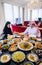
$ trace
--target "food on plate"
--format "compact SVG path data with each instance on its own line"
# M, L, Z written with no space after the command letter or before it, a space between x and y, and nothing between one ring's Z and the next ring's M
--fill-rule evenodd
M39 44L37 47L37 48L42 49L42 44Z
M14 38L14 42L21 42L21 39L19 38Z
M36 42L33 40L29 40L29 42L34 44Z
M24 64L25 65L35 65L30 61L29 61Z
M20 33L20 37L24 37L24 34L22 33Z
M8 44L11 45L14 43L10 41L9 40Z
M33 62L37 62L38 60L38 56L34 53L29 53L27 56L28 60L32 61Z
M14 44L10 46L9 51L12 52L17 50L17 46L16 48L17 44Z
M26 51L33 49L33 44L32 44L28 42L22 42L18 44L19 49Z
M16 51L18 49L15 47L10 47L9 50L11 52Z
M37 38L35 37L31 37L32 40L37 40Z
M22 40L27 41L28 41L29 37L26 37Z
M14 36L16 37L20 37L20 33L18 32L14 32Z
M40 58L37 62L36 64L38 65L42 65L42 58ZM41 57L42 57L42 56L41 55Z
M42 45L41 42L35 42L36 49L37 48L42 49Z
M12 40L13 36L11 35L9 35L8 38L10 40Z
M12 44L11 47L13 47L17 46L17 44Z
M5 43L7 43L9 41L6 39L2 41Z
M7 44L5 44L1 47L5 50L7 50L9 47L9 45Z
M19 34L19 32L14 32L14 34Z
M39 42L35 42L34 45L35 43L35 47L36 47L41 43Z
M41 62L37 65L42 65L42 62Z
M12 60L16 62L22 62L25 58L25 54L23 52L19 51L15 52L12 54Z
M0 60L2 63L6 63L10 61L11 58L9 54L5 54L1 56Z
M36 53L40 56L42 56L42 50L36 50Z

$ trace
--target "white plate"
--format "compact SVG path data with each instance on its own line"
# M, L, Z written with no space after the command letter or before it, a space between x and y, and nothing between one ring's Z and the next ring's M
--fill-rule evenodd
M25 58L25 54L23 52L19 51L15 52L12 54L12 60L19 63L20 62L24 61ZM13 60L13 54L14 56L17 52L20 53L22 53L24 56L24 58L22 60L18 61L17 62L14 58Z
M28 51L32 49L33 49L33 44L29 42L26 43L28 43L32 46L31 47L30 49L22 49L19 45L19 44L24 43L26 42L21 42L18 44L18 48L24 51Z
M4 54L0 57L1 64L2 63L6 63L10 61L11 57L9 54ZM9 58L8 59L7 61L2 61L3 56L5 56L5 55Z
M41 38L37 38L37 41L41 41Z
M0 40L0 41L3 45L3 40Z
M27 59L33 62L37 62L39 58L38 57L35 53L30 53L27 55ZM30 55L35 57L34 60L30 58Z
M21 37L17 34L14 34L13 37Z

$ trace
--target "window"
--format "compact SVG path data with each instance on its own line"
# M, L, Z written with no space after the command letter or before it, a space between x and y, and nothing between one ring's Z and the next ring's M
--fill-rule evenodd
M38 20L38 18L42 18L42 9L35 9L33 10L32 11L32 20Z
M13 13L14 19L14 23L16 23L16 18L19 18L19 7L17 6L13 6Z
M6 4L5 2L4 6L5 16L5 20L8 21L12 22L13 18L12 11L12 6L10 4Z
M39 9L39 18L42 18L42 9Z
M32 9L32 20L37 20L38 19L39 11L38 9L34 9L33 11Z
M9 21L14 24L16 23L16 18L21 18L20 24L21 23L23 22L23 8L19 6L15 6L5 3L4 2L4 6L5 16L5 20L8 21Z
M28 21L30 21L30 9L28 9Z
M20 7L20 12L21 24L23 21L23 9L24 8Z

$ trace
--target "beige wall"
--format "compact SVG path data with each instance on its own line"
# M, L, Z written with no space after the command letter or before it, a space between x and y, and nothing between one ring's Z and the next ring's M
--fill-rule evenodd
M0 35L2 33L5 22L4 16L4 12L3 3L0 2Z

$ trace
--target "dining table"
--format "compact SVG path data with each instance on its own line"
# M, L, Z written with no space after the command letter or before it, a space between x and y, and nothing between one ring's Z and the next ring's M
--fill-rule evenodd
M24 61L19 63L15 62L11 59L9 63L7 64L6 62L5 64L0 62L0 65L25 65L25 63L29 61L27 58L27 54L31 53L32 51L33 53L33 50L28 51L24 51L18 48L17 50L13 52L9 52L8 50L1 50L2 53L0 56L1 57L1 55L5 54L10 54L11 57L12 55L12 54L18 51L20 51L24 53L25 54L25 58ZM38 62L34 62L33 61L34 65L38 65L39 62L40 61L42 60L42 54L40 55L39 55L36 53L38 55L39 59L39 60ZM42 45L42 39L41 37L39 38L37 38L41 40L39 41L38 39L38 41L39 42L41 42ZM17 38L19 38L19 36L14 37ZM42 49L38 49L36 50L41 50L42 52ZM35 39L36 43L37 42L37 39L36 41ZM22 40L24 39L22 38L21 38ZM0 41L2 41L1 39ZM33 40L32 39L32 41L33 41ZM27 40L27 42L28 42L28 41ZM18 43L19 43L19 42L18 41ZM36 52L34 52L34 53L35 53Z

